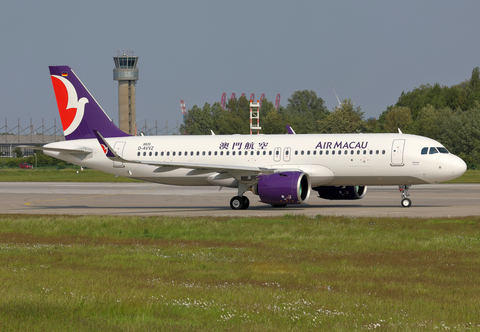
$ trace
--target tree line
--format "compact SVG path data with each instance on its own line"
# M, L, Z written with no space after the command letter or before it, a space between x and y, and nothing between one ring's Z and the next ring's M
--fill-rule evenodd
M264 99L260 111L260 124L262 134L286 134L286 124L291 126L298 133L396 133L400 128L403 133L415 134L428 137L439 141L451 152L461 157L472 170L480 164L480 70L477 66L472 72L471 78L450 87L446 86L425 84L408 92L402 92L396 104L390 106L377 118L364 119L364 112L349 99L345 100L330 111L326 107L323 99L317 96L315 92L310 90L295 91L288 100L287 106L276 109L271 101ZM249 102L244 96L237 99L230 99L223 110L219 101L212 105L207 103L201 108L195 105L188 111L180 128L181 134L196 135L210 135L212 130L215 134L248 134L250 130L249 123Z

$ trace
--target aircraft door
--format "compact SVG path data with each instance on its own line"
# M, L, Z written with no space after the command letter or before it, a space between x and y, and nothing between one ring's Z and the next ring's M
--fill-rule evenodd
M274 149L274 160L275 162L279 162L281 159L281 149L282 148L278 147Z
M404 151L405 139L395 139L392 144L391 159L391 166L404 166L403 157Z
M290 155L291 153L291 148L289 147L285 148L284 151L283 158L285 162L289 162L291 157Z
M116 142L114 146L114 150L115 152L118 156L123 157L123 153L125 145L125 142ZM125 167L123 163L124 162L114 161L113 162L113 167L117 168L121 168Z

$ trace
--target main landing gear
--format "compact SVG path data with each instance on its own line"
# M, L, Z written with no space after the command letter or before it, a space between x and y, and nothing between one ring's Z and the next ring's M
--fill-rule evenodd
M244 183L240 183L238 187L238 191L237 196L233 197L230 202L230 207L234 210L239 210L246 209L248 208L250 204L249 199L245 196L242 195L248 190L248 185Z
M244 196L236 196L232 198L230 202L230 207L235 210L246 209L248 208L250 203L248 197Z
M401 204L402 207L410 207L412 204L411 200L408 198L406 197L410 196L408 193L408 191L411 186L409 185L402 185L398 187L402 197Z

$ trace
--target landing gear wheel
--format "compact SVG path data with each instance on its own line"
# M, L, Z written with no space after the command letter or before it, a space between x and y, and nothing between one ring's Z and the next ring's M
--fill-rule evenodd
M243 201L242 209L248 209L248 208L250 204L248 197L244 196L241 197Z
M286 204L271 204L273 208L274 207L277 208L281 207L285 207L288 205Z
M402 185L398 187L401 194L402 199L401 202L401 206L404 207L410 207L412 204L411 200L407 198L409 196L408 191L411 186L412 185Z
M402 207L410 207L412 203L410 199L406 198L402 199L401 203Z
M243 198L239 196L236 196L232 198L230 202L230 207L234 210L239 210L243 208L244 202Z

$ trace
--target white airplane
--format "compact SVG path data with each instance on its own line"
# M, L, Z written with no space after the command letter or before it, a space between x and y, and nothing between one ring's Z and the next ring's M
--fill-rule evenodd
M444 182L461 176L466 170L466 164L458 157L452 154L439 142L425 137L403 134L334 134L256 135L157 136L131 136L124 133L114 124L70 68L66 66L51 66L50 71L66 141L51 143L34 149L43 150L46 154L62 160L108 173L146 181L173 185L192 186L215 186L238 188L238 194L230 200L231 209L248 209L249 199L243 194L248 191L259 196L260 201L276 207L307 202L312 190L317 191L320 198L335 200L351 200L363 198L367 191L367 185L398 185L401 193L401 207L411 207L408 191L411 185Z

